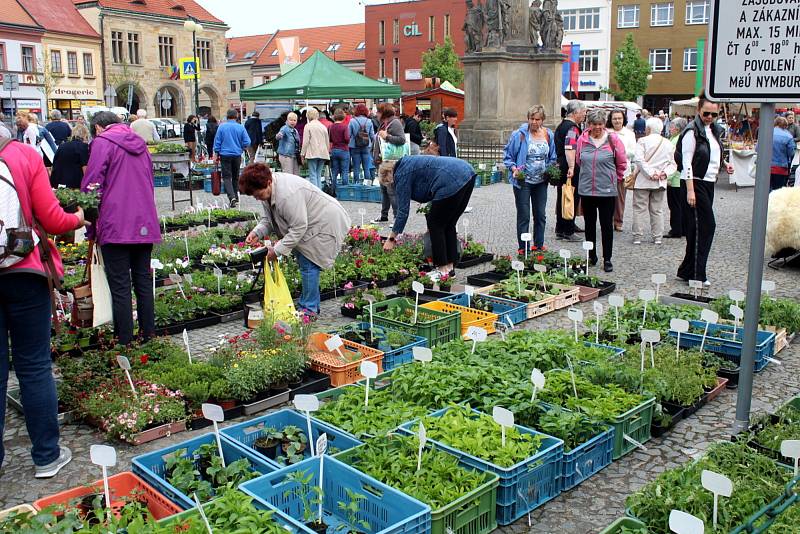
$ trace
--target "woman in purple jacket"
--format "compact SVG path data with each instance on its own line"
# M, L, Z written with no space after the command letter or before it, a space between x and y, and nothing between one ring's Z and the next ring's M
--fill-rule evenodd
M87 237L94 240L100 246L112 299L114 330L120 344L127 345L133 340L133 328L131 284L136 295L140 335L146 339L155 335L154 302L150 276L150 263L153 244L161 242L157 210L154 198L154 182L151 159L144 140L136 134L113 113L104 111L93 115L89 129L94 137L90 147L90 156L81 186L82 192L92 188L101 194L98 222L87 230Z

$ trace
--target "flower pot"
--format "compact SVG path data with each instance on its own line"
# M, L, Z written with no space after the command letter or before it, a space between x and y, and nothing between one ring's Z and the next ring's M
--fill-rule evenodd
M311 530L320 534L325 534L329 526L323 522L310 522L305 524Z
M726 384L726 388L731 389L735 389L738 387L739 375L740 368L738 367L735 369L729 369L719 368L717 371L717 376L728 380Z
M267 392L268 397L249 403L243 403L243 413L246 415L252 415L287 402L289 401L290 393L288 389L281 391L271 391Z
M95 224L99 216L99 212L97 207L84 208L84 219Z
M261 438L254 441L253 446L255 450L267 457L274 460L278 454L278 449L281 445L280 440L274 439Z
M186 421L180 421L178 422L168 423L140 432L132 437L131 444L136 445L140 445L163 437L167 437L175 433L181 432L186 430Z

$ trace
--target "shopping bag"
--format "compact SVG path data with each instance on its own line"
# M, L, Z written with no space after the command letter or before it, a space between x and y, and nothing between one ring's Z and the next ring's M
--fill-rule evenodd
M408 142L402 145L396 145L379 138L380 141L382 161L386 161L397 160L405 156L410 154L410 143Z
M99 248L95 247L90 274L91 278L91 287L93 307L93 327L97 327L112 321L113 317L111 295L105 271L101 252Z
M70 322L74 327L90 327L93 321L93 306L91 280L91 267L93 262L94 248L94 243L90 241L88 245L87 259L84 271L82 282L75 286L71 291L73 295L73 299Z
M564 220L573 220L575 215L574 209L575 205L574 198L574 193L575 189L572 185L571 178L567 178L566 182L562 187L562 211L561 215Z
M212 195L217 196L221 195L221 185L222 179L221 172L218 164L214 170L211 174Z
M289 289L282 272L277 262L264 262L264 269L265 284L264 293L264 315L265 319L270 316L273 323L278 320L291 320L295 318L295 307Z

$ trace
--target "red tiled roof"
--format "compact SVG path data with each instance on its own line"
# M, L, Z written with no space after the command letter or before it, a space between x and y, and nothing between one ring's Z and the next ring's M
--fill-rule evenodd
M273 34L265 34L261 35L227 38L228 56L227 60L229 63L234 62L251 60L256 61L258 56L273 36ZM250 52L254 52L253 56L247 58L243 57Z
M18 0L39 25L43 27L46 31L79 35L99 39L99 35L77 10L71 0Z
M340 44L335 55L337 61L363 61L365 57L365 49L356 50L356 46L365 41L365 23L298 29L279 30L272 41L262 53L255 65L260 66L278 66L278 55L272 55L277 46L277 40L284 37L298 36L301 52L304 47L308 47L305 53L301 53L301 59L304 60L311 56L317 49L333 57L333 52L325 52L332 43Z
M76 5L94 3L98 3L102 7L106 8L181 18L193 17L201 22L210 22L224 24L224 22L214 16L193 0L72 0Z
M38 25L17 0L0 0L0 13L2 13L2 17L0 19L0 24L10 24L14 25L38 27Z

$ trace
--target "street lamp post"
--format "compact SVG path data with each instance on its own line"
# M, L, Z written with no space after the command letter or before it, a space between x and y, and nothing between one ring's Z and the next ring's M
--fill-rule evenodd
M184 22L184 29L192 32L193 46L193 56L195 60L194 83L195 116L199 117L199 86L198 77L200 65L199 64L199 58L197 54L197 48L196 35L198 32L202 32L203 28L201 24L196 22L195 20L190 19Z

